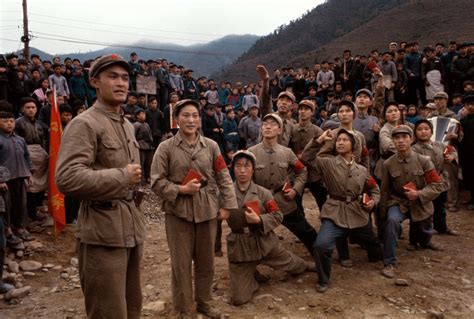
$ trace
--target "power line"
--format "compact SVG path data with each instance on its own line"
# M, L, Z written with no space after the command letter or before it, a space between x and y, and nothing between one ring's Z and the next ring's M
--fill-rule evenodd
M168 39L175 40L180 40L196 42L200 43L205 42L209 42L209 40L201 39L195 39L181 38L161 36L158 37L154 35L141 33L135 33L119 31L104 30L93 28L82 27L67 25L51 22L47 22L36 20L30 20L30 22L35 23L50 25L60 26L64 28L78 29L91 31L108 33L124 35L125 34L144 37L152 37ZM230 45L243 45L248 43L241 42L239 43L235 42L221 41L224 43Z
M220 53L201 51L189 51L169 49L149 48L151 47L136 46L119 44L100 42L74 38L57 36L55 37L39 36L33 35L32 38L42 39L56 41L71 43L85 44L89 44L93 45L114 47L136 49L148 50L152 51L169 52L182 53L202 55L219 56L224 56L224 54ZM42 34L41 32L37 32L35 33Z
M159 29L151 28L147 28L128 26L113 24L109 24L97 22L93 22L84 20L67 18L41 14L35 13L31 13L31 15L39 16L43 17L54 18L55 20L60 19L58 20L74 21L82 23L99 25L115 27L119 27L129 29L147 30L152 31L156 31L172 33L189 34L199 35L210 36L217 36L222 37L226 35L220 34L200 33L192 32L188 32L178 31Z

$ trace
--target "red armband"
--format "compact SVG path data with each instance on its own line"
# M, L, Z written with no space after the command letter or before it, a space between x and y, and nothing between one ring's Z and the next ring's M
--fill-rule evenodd
M216 173L220 172L225 169L227 169L227 166L224 159L222 155L221 154L214 160L213 164L213 168Z
M280 211L280 210L276 202L272 199L273 200L268 200L265 204L265 208L267 213L274 213Z
M298 173L299 172L305 168L304 164L299 160L297 160L294 166L295 167L295 171Z
M371 175L368 180L367 179L366 184L367 188L372 189L377 187L377 184L375 180Z
M427 172L425 172L425 181L428 183L426 184L436 183L440 183L441 181L441 179L437 172L434 169Z

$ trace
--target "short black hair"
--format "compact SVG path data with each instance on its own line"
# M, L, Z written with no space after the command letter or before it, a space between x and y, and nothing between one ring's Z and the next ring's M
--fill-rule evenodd
M67 113L71 113L72 115L73 111L70 105L66 103L59 105L59 112L60 114Z
M425 119L421 119L419 120L415 123L414 132L415 137L416 135L416 131L418 127L422 124L426 124L430 127L432 134L433 132L433 125L429 120Z
M35 106L37 106L37 102L34 98L30 97L24 97L22 98L21 98L20 102L20 106L22 107L26 104L31 102L35 104Z
M14 119L15 117L13 113L11 112L4 111L0 111L0 119L9 119L13 118Z

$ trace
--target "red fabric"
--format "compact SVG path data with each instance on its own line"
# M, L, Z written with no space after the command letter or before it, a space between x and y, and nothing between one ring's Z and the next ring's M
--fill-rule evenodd
M367 148L368 147L364 147L362 151L362 157L367 157L369 156L369 152Z
M425 173L425 180L428 184L435 183L439 183L441 182L441 178L440 177L434 169Z
M219 172L225 169L227 169L227 166L224 159L222 155L218 155L218 157L214 160L213 167L213 168L215 172Z
M280 210L276 202L272 199L273 200L268 200L265 204L265 208L267 213L274 213L279 211Z
M377 186L377 184L375 180L372 176L370 176L366 183L367 187L370 189L376 188Z
M295 164L295 171L298 172L299 172L305 168L304 164L299 160L297 160Z
M59 234L65 226L66 222L64 200L64 195L58 191L55 179L56 164L61 140L62 128L56 97L56 92L54 89L51 111L50 134L50 146L48 190L48 210L54 221L55 235Z

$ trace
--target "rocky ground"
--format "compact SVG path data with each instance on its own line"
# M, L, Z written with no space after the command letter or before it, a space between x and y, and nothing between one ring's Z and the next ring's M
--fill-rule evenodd
M351 246L351 255L354 262L354 268L344 268L334 259L331 289L322 295L315 291L315 273L306 273L296 277L265 267L260 268L261 272L271 278L269 282L262 285L250 303L239 308L228 305L229 278L226 255L216 259L216 272L213 293L215 305L229 318L371 318L375 317L402 318L472 318L474 313L474 261L473 246L474 212L461 210L448 215L449 225L461 233L458 237L434 235L434 241L443 245L444 251L422 251L410 252L405 249L407 240L400 240L398 253L400 261L396 278L388 280L380 275L381 263L368 263L364 251L356 246ZM6 281L14 283L17 289L0 297L0 318L84 318L85 314L75 255L74 226L69 226L58 238L54 238L51 227L38 224L32 229L37 240L27 243L22 253L8 255L4 277ZM171 315L170 265L162 214L158 209L159 201L155 196L148 195L144 204L148 225L142 269L144 300L143 317L164 318ZM312 260L304 248L283 226L276 230L286 247L308 260ZM319 229L318 211L314 201L310 196L305 195L306 214L311 223ZM224 234L230 230L224 224ZM409 227L404 226L405 238Z

